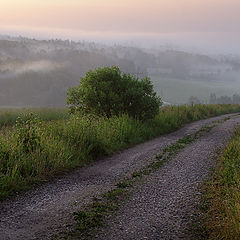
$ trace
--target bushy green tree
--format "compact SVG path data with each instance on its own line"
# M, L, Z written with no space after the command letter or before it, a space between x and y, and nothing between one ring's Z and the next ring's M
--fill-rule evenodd
M148 77L140 80L133 75L122 73L118 67L105 67L103 68L99 68L95 70L90 70L81 80L79 86L68 89L67 98L67 103L72 112L80 111L86 113L90 113L107 116L108 118L113 115L128 114L129 116L141 119L149 119L154 117L159 112L159 108L161 104L161 99L156 94L153 89L153 85Z

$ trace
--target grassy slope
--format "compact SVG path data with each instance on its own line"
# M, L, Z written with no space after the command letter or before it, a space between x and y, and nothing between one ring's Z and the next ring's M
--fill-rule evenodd
M205 222L206 233L208 236L206 239L216 240L214 239L235 240L240 240L240 128L238 128L234 137L228 145L220 159L216 170L213 175L212 179L206 184L206 190L204 198Z
M178 106L162 108L160 114L156 116L153 120L143 122L124 116L107 119L103 117L99 118L92 116L76 116L72 117L67 120L61 120L42 122L33 119L29 121L24 120L11 129L3 128L0 134L0 198L4 198L18 191L26 189L34 184L48 179L57 173L80 166L82 166L95 159L103 156L110 155L122 149L158 136L176 129L189 122L196 120L232 112L240 112L240 105L198 105L196 106Z

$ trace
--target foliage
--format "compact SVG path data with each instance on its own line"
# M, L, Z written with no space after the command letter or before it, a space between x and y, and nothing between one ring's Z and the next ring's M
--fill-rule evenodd
M226 148L224 152L220 158L218 163L217 168L214 173L211 180L206 184L205 189L205 194L204 198L205 206L204 208L205 212L205 223L208 235L208 239L215 240L215 239L236 240L240 239L240 221L239 223L240 215L240 163L240 128L238 128L235 135L231 141Z
M149 78L144 78L140 80L133 75L122 73L118 67L105 67L97 69L94 71L90 70L85 77L81 79L80 84L76 87L69 89L68 93L67 104L69 105L72 112L79 110L86 113L93 113L99 115L106 115L108 118L114 115L120 116L122 114L128 114L129 116L141 119L151 119L159 112L159 108L161 104L161 100L153 90L153 86Z
M22 119L19 117L16 122L16 130L15 135L17 142L17 144L21 145L23 151L29 153L27 152L32 152L36 150L38 148L40 148L40 137L41 133L40 126L40 121L39 117L38 117L32 113L31 113L25 118L27 119Z

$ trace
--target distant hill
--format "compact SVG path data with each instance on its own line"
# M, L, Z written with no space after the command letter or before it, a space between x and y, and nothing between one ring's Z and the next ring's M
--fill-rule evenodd
M161 87L161 79L168 79L198 81L202 82L207 81L223 81L228 75L228 80L235 80L240 70L240 59L231 57L214 57L174 50L152 50L142 49L135 47L126 47L118 45L110 46L83 41L77 42L66 40L39 40L20 37L16 38L6 37L1 36L0 39L0 106L56 106L60 107L65 105L66 92L69 87L77 85L81 77L90 69L106 66L118 65L122 71L134 74L140 78L149 75L157 81L156 87Z

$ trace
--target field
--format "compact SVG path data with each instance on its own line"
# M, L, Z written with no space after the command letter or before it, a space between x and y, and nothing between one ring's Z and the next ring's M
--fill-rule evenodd
M154 90L158 93L158 95L162 96L164 100L173 104L179 103L183 104L187 103L190 96L194 96L199 98L203 103L209 103L209 97L211 93L216 93L217 96L221 96L226 95L231 96L236 93L240 91L239 82L233 80L229 82L225 81L203 81L188 79L182 80L184 79L178 79L161 77L156 75L152 75L151 80L154 86Z
M10 126L14 125L18 117L21 117L21 119L26 119L27 115L30 113L37 114L41 120L46 121L56 120L65 119L69 118L69 115L66 109L60 108L16 108L18 109L12 108L0 108L0 128L6 126Z
M235 135L232 140L228 145L223 154L220 158L217 168L213 175L212 179L206 184L205 188L205 195L203 201L205 220L204 218L205 223L206 233L208 235L208 239L213 240L217 239L232 240L239 240L240 238L240 168L240 127L238 127Z
M104 117L97 117L92 115L86 116L81 115L69 116L66 110L49 109L1 110L0 114L4 116L2 121L0 135L0 200L19 191L27 189L36 184L47 180L60 173L74 168L83 166L94 160L114 153L125 148L158 136L164 133L170 132L189 122L227 113L240 112L240 105L196 105L194 106L173 106L161 108L160 112L154 119L144 122L130 118L125 115L108 119ZM12 123L17 119L16 124ZM22 117L17 118L18 114Z

